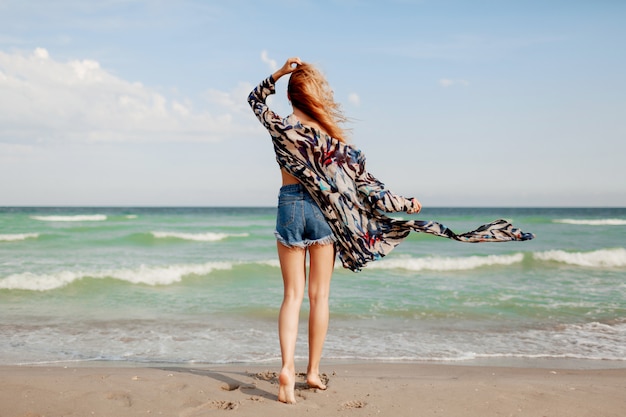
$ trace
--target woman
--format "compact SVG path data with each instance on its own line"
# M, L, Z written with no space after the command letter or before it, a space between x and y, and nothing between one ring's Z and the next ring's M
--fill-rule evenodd
M295 369L294 358L299 312L303 298L306 281L305 259L307 251L310 257L309 276L309 361L307 369L307 383L313 388L326 389L319 376L319 365L329 320L328 297L336 253L344 267L356 272L368 263L384 257L412 231L422 232L463 242L498 242L533 239L533 234L523 232L504 220L496 220L473 231L458 235L440 223L431 221L392 219L383 212L419 213L421 209L421 203L414 198L409 199L393 194L365 168L365 156L357 149L346 143L343 130L338 126L345 120L324 77L313 66L301 62L299 58L289 58L281 68L260 83L249 95L248 101L255 114L270 134L282 176L276 231L278 252L284 284L284 297L279 316L279 335L282 358L282 367L279 377L279 401L294 404ZM288 96L294 112L285 119L271 111L266 103L267 96L275 93L275 82L289 73ZM297 208L298 216L293 216Z
M295 404L295 367L294 358L300 309L303 299L306 281L305 259L308 251L309 256L308 293L310 306L309 325L309 360L307 368L307 384L312 388L327 389L319 375L320 360L329 322L329 310L328 303L331 279L335 261L334 235L322 212L307 190L300 182L301 171L297 171L297 165L279 160L281 166L282 182L279 198L276 232L278 253L284 285L284 296L279 315L279 337L282 359L282 367L279 377L279 401ZM281 141L290 141L292 137L313 143L317 143L331 137L341 142L345 142L344 132L339 125L344 119L325 79L313 66L303 63L297 58L289 58L282 67L265 80L249 95L249 101L256 114L275 140L275 147L280 147ZM282 76L291 74L288 86L288 97L293 107L293 114L284 119L272 112L265 103L267 96L274 93L274 85ZM419 212L421 205L414 199L405 203L408 212Z

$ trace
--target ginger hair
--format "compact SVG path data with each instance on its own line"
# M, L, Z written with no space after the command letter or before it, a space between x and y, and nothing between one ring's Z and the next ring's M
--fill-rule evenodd
M347 122L339 103L335 102L333 92L325 78L317 68L310 64L302 63L291 73L287 90L289 98L293 106L298 109L317 122L326 132L330 136L342 142L346 142L346 132L340 125Z

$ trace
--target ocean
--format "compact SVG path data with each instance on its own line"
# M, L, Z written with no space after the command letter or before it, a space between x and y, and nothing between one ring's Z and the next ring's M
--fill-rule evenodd
M282 298L282 285L274 236L275 208L13 208L0 208L0 365L91 362L196 364L273 363L280 360L276 318ZM357 361L416 361L468 363L491 361L551 359L580 361L604 367L626 367L626 208L425 208L416 218L440 221L458 233L502 217L536 236L533 241L498 243L462 243L414 232L388 256L356 273L343 269L338 261L331 288L331 322L322 360ZM305 299L296 355L306 362L307 303Z

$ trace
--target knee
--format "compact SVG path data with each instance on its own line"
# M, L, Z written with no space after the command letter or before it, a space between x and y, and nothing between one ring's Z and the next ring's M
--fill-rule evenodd
M284 293L283 300L284 303L295 304L301 304L303 300L304 296L303 292L301 291L290 291L286 290Z
M312 289L314 290L309 290L309 301L311 305L321 305L328 304L329 296L330 295L328 290L324 289Z

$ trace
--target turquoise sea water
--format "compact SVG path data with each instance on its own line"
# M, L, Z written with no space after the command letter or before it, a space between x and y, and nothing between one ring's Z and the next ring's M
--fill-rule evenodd
M275 208L0 208L0 364L13 364L103 360L136 362L207 363L267 362L279 359L276 319L282 296L282 285L273 235ZM325 359L463 361L485 358L546 358L587 359L618 367L626 366L626 208L582 209L426 208L419 218L439 221L459 233L501 217L536 235L536 240L525 242L467 244L415 233L387 257L356 274L337 266L331 292L331 323L324 353ZM306 307L302 316L297 356L306 358Z

